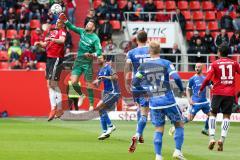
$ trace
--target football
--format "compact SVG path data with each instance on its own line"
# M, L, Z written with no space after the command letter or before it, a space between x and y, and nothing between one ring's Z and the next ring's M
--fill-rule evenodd
M50 10L52 14L60 14L62 12L62 8L61 5L57 4L54 4L52 5Z

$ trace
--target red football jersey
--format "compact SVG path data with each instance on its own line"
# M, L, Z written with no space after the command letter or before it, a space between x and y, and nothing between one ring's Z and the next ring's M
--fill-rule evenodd
M55 42L49 41L51 42L48 42L46 49L47 53L47 57L56 58L63 58L64 56L64 44L59 44ZM61 30L55 30L51 31L49 36L50 38L59 39L61 36L66 37L66 33L65 30L59 29Z
M238 73L240 74L240 69L239 64L235 61L229 58L224 58L221 58L213 62L207 74L207 76L202 85L200 89L201 92L206 86L209 82L211 79L213 83L212 95L234 96L235 94L235 74Z

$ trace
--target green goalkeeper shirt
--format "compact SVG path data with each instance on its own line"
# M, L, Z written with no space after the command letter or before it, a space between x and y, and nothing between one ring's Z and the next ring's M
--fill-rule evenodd
M88 62L92 62L92 60L91 58L87 58L83 55L86 53L94 54L98 57L102 55L102 49L99 37L94 33L87 33L85 30L85 29L77 27L72 24L68 21L65 24L67 28L68 28L78 34L79 34L81 39L80 40L78 50L78 56L76 56L82 60L80 61Z

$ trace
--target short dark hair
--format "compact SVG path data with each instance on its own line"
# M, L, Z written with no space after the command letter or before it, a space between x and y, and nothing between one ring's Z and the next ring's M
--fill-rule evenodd
M148 38L147 35L147 34L144 30L140 30L137 34L137 40L142 43L146 43Z
M229 52L229 47L227 43L225 42L224 42L219 46L218 51L219 51L221 56L223 57L227 57Z

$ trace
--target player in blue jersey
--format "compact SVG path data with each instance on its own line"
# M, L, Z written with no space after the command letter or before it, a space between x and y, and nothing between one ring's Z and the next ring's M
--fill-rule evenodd
M137 33L137 41L138 47L133 49L128 52L125 67L126 87L126 88L130 93L129 89L131 89L131 87L127 82L129 81L129 77L131 77L127 74L131 74L133 75L137 73L138 68L142 63L147 61L150 57L149 53L149 48L146 44L148 38L147 35L148 34L144 31L142 30ZM134 98L134 102L138 105L138 121L137 125L136 134L132 137L132 141L130 146L128 150L129 150L130 153L134 152L136 148L137 142L144 143L143 134L144 129L146 125L147 121L148 111L149 113L148 101L143 97L136 97L138 98ZM133 91L136 88L132 88Z
M197 63L195 67L195 70L196 74L192 77L189 80L189 82L186 89L186 93L189 103L192 107L191 108L189 117L185 117L184 119L184 123L188 123L188 122L193 120L196 114L201 110L208 116L210 115L210 106L206 96L206 88L199 96L198 93L200 88L202 84L206 77L202 74L202 67L203 67L201 63ZM209 130L208 123L208 117L207 120L205 122L205 126L203 130L202 129L202 134L207 135L208 135L208 128ZM171 129L170 127L169 134L171 135L174 133L175 129L173 126ZM192 95L191 97L190 90L192 91Z
M145 63L141 64L133 80L133 85L137 90L133 92L134 96L144 95L149 97L149 106L151 110L151 116L152 122L155 127L154 144L155 152L156 156L156 160L162 160L162 140L164 129L165 120L165 116L167 116L175 126L176 130L174 138L175 142L175 150L173 154L173 158L181 160L185 159L181 151L184 140L184 124L182 118L182 114L177 104L172 90L170 86L170 77L173 78L176 84L182 93L184 92L182 82L179 76L175 70L175 68L171 62L167 60L159 58L160 56L160 45L157 41L152 41L149 45L149 51L151 58L151 60ZM144 87L140 84L144 80L146 80Z
M104 58L103 56L98 59L98 62L100 66L100 71L98 72L98 76L96 80L92 83L96 86L99 86L100 82L103 82L104 86L103 97L99 102L97 105L95 110L98 110L99 112L100 117L100 121L103 133L98 137L99 140L103 140L111 136L109 135L116 129L115 125L113 125L108 115L107 110L112 110L118 100L120 96L120 90L117 79L118 79L118 77L116 73L112 67L111 66L111 65L105 62L105 56Z

